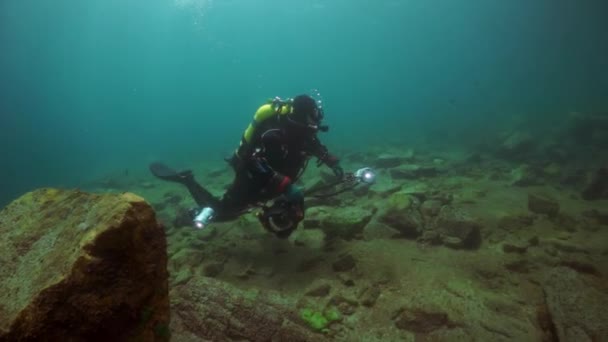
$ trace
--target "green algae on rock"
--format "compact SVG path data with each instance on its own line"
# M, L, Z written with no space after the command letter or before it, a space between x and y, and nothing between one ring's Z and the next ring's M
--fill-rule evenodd
M169 307L167 273L166 240L162 227L156 220L154 211L141 197L128 193L117 195L95 195L82 192L51 189L41 189L26 194L9 205L0 212L0 265L0 341L33 340L82 341L105 340L120 341L131 340L166 341L169 337L165 328L169 322Z

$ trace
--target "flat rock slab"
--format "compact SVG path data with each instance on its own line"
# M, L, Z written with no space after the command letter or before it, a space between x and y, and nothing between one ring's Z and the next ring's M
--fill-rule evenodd
M325 341L324 335L312 332L301 319L294 304L286 302L280 297L265 293L240 290L230 284L206 277L196 277L187 283L173 288L171 292L173 316L171 326L174 340L183 341L288 341L292 342Z
M608 341L608 313L606 309L608 305L608 289L605 285L599 288L588 283L585 278L567 267L558 267L548 272L543 283L546 304L552 320L559 341L585 342L598 341Z
M51 341L120 341L127 340L164 341L169 339L169 301L168 296L166 242L164 231L157 221L153 210L142 198L128 193L120 195L95 195L82 192L51 189L41 189L25 194L0 212L0 341L46 340Z
M321 207L308 209L304 223L304 227L308 229L321 228L325 233L328 240L338 238L346 240L350 240L360 238L365 227L369 222L373 215L373 211L361 208L356 207L335 208Z

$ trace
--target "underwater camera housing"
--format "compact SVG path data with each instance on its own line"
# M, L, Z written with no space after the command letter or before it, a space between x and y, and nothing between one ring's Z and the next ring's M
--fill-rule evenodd
M270 206L266 206L262 207L262 211L257 214L259 220L265 229L274 234L280 238L286 238L290 236L292 232L296 229L299 223L303 218L303 211L301 207L292 203L285 198L282 197L274 201L274 203Z

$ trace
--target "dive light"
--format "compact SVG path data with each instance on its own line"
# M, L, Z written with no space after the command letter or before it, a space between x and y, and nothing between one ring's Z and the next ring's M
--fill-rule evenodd
M360 169L356 171L354 175L356 180L359 182L368 184L372 184L374 183L376 178L376 174L374 170L368 167L366 167Z
M194 227L198 229L202 229L206 227L211 221L215 215L215 211L211 208L209 207L205 207L196 215L193 221Z

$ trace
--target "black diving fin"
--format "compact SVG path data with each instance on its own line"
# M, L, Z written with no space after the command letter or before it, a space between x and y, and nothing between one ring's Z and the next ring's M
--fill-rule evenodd
M197 204L201 207L211 206L214 207L218 207L220 201L198 183L195 181L194 176L191 170L187 170L179 172L160 162L155 162L149 165L149 169L154 176L162 180L176 182L184 185L190 193Z
M193 178L192 172L191 170L187 170L180 172L177 171L160 162L156 162L149 165L149 169L154 176L163 180L183 183L183 182Z

